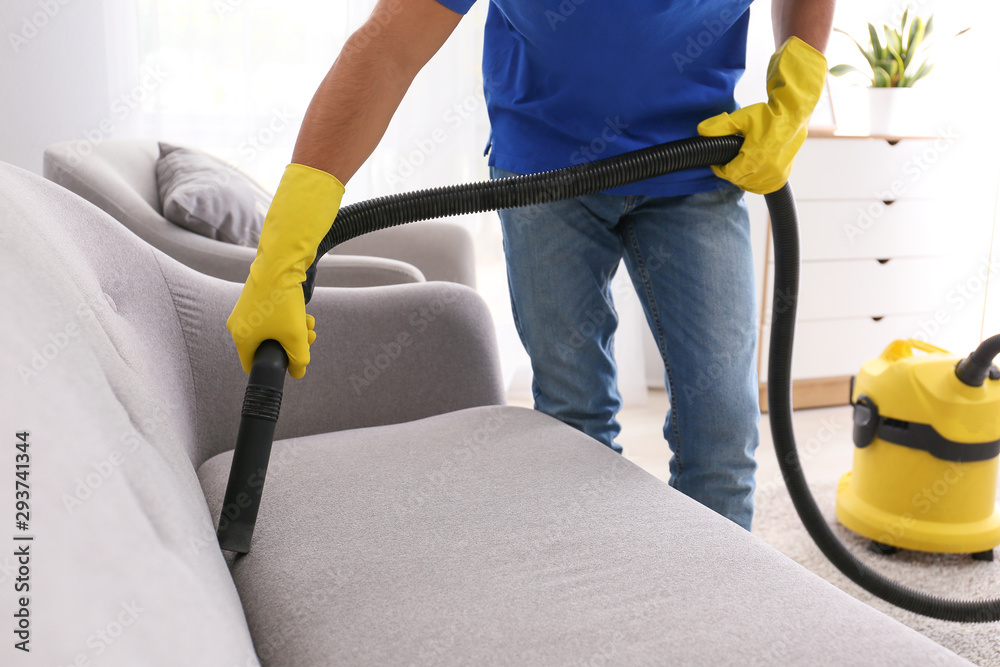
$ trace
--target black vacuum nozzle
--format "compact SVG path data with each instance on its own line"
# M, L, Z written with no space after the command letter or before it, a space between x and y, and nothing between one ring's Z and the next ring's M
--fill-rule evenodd
M266 340L261 343L256 352L244 398L241 420L217 532L217 536L222 549L244 554L249 552L259 507L275 429L279 414L288 359L283 347L275 340Z

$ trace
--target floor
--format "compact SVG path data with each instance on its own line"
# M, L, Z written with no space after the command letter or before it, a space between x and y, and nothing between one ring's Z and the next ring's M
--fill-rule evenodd
M835 481L851 468L853 453L851 409L849 405L796 411L793 420L797 443L807 478L810 482ZM647 471L665 481L669 479L669 449L662 435L662 428L668 404L666 391L651 388L646 406L625 408L619 415L622 431L619 441L627 458ZM763 415L760 424L760 444L757 454L758 465L757 484L760 491L783 485L770 433L770 427L767 415ZM531 407L530 402L511 397L510 404Z

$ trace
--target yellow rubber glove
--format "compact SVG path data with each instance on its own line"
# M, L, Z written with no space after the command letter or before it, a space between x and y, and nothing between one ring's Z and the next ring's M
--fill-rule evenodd
M794 158L806 138L809 119L819 99L826 81L827 63L824 55L797 37L790 37L773 55L769 64L767 76L768 101L710 118L700 123L697 129L701 136L721 136L740 134L745 138L740 154L726 165L712 166L713 173L747 191L759 194L768 194L781 188L788 180Z
M293 162L286 168L265 219L255 259L241 294L226 324L235 342L243 369L249 374L257 347L265 340L274 339L282 345L289 358L288 373L294 378L302 378L310 359L309 347L316 338L314 318L306 315L304 295L301 284L305 279L305 273L314 260L319 243L330 228L339 210L344 188L338 179L323 171Z

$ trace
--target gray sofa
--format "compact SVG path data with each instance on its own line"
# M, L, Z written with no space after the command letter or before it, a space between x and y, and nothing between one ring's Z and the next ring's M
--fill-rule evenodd
M0 399L8 451L3 495L12 506L14 433L29 431L30 484L31 586L31 654L23 656L4 641L2 664L71 665L277 665L880 664L968 664L932 641L848 596L761 542L585 436L537 412L504 406L494 337L485 304L467 287L441 282L358 289L319 289L310 305L320 333L306 378L288 383L251 554L225 558L214 538L245 381L223 324L241 286L198 273L152 248L91 204L42 178L0 162L0 359L6 375ZM14 594L6 583L0 604L9 613Z
M236 282L244 282L256 250L203 237L175 225L163 217L156 184L155 165L159 152L156 140L128 139L98 142L71 141L52 144L44 151L43 172L46 177L74 192L106 211L145 241L181 262L206 274ZM452 281L475 288L475 264L472 237L466 229L453 223L430 221L371 233L343 243L320 260L316 284L324 286L359 287L427 281Z

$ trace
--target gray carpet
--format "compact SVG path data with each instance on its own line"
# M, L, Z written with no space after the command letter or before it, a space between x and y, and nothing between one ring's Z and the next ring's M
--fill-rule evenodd
M810 570L852 595L902 622L979 665L1000 667L1000 623L978 624L965 624L942 621L917 615L895 607L869 594L842 575L822 554L812 541L800 522L785 488L782 484L778 489L758 494L753 533ZM853 553L878 571L894 580L926 593L952 598L975 599L1000 597L1000 560L989 562L974 561L967 555L933 554L903 551L891 556L880 556L867 551L868 540L845 529L834 520L835 484L828 482L813 485L813 492L818 504L833 525L834 531Z

